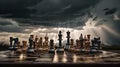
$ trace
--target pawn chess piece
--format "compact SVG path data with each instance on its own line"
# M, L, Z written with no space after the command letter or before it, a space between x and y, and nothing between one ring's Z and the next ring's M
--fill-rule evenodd
M27 45L27 41L22 41L23 47L22 45L22 50L23 54L26 54L27 52L28 46Z
M57 49L55 50L58 52L64 52L64 50L62 44L62 32L60 30L58 35L59 39L58 37L59 43L59 45Z
M10 43L9 50L13 50L13 37L10 37L10 41L9 39Z
M48 50L49 47L48 42L49 44L49 39L47 35L45 37L45 41L43 43L43 47L45 51Z
M40 53L43 49L43 41L42 37L40 37L38 43L38 53Z
M30 35L29 40L29 46L27 52L29 54L34 53L33 44L34 46L34 35Z
M49 53L55 53L54 46L54 40L52 38L50 41L50 46Z
M19 40L17 47L18 45L18 50L17 48L16 53L21 54L22 53L21 44L20 46L20 42Z
M67 33L67 35L66 39L67 37L67 43L65 47L65 50L69 50L70 48L70 32L69 31L65 33Z

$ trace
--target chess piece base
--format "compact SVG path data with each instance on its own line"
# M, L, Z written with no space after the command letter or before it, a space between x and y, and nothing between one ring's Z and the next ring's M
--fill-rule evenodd
M30 53L34 53L34 49L28 49L27 51L28 55Z
M58 48L57 47L56 52L64 52L64 49L62 48Z
M53 49L51 49L50 48L49 53L55 53L55 50Z
M13 47L10 47L7 49L12 50L13 50Z

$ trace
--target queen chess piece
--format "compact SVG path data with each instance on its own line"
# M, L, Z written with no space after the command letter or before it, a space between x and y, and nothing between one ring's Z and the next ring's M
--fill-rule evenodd
M55 50L58 52L64 52L64 49L62 45L62 32L60 30L58 35L59 39L58 37L59 43L59 45L57 49Z
M49 53L55 53L54 44L54 40L52 39L51 38L50 43Z

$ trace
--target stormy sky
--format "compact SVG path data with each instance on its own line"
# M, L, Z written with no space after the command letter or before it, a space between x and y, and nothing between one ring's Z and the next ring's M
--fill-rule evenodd
M58 31L61 30L63 35L63 41L65 44L66 36L66 32L69 30L71 33L71 38L76 39L78 39L81 33L83 33L83 35L90 34L91 34L91 38L96 37L101 37L102 44L103 43L107 45L119 45L120 41L120 27L120 0L0 0L0 42L10 43L9 42L9 37L11 36L15 37L19 37L20 41L24 40L28 40L29 35L32 34L36 35L39 37L43 37L46 35L48 35L49 39L54 39L56 43L57 42L58 36Z

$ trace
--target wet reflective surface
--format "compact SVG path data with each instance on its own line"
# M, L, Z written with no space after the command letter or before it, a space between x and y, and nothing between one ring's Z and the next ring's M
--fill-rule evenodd
M13 50L12 52L10 51L0 51L0 62L9 62L24 63L112 63L110 62L115 63L120 63L120 53L116 52L108 51L103 51L103 53L96 54L92 54L88 53L90 54L75 53L68 52L60 53L55 52L55 54L51 54L47 52L42 53L38 54L34 54L33 56L27 56L26 54L22 54L18 55L14 54Z

